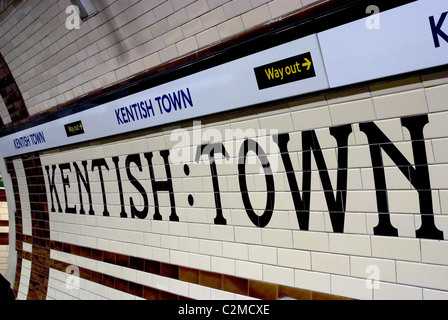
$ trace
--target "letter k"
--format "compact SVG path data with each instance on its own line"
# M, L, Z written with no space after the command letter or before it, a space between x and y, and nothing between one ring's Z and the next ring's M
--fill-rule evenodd
M124 123L121 117L120 116L120 109L116 109L115 112L115 116L116 114L117 121L119 125L121 124L125 124Z
M445 20L447 16L448 12L444 12L441 16L436 25L435 23L434 16L429 17L432 32L435 46L437 48L441 47L440 46L439 36L448 43L448 35L443 31L441 29Z

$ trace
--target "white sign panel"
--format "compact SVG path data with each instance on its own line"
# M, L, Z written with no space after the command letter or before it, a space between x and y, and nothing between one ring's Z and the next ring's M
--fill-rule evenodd
M448 60L448 0L421 0L384 12L380 12L377 16L359 20L319 33L318 36L330 85L332 88L371 80L447 64ZM376 25L369 24L369 19L377 19Z
M312 35L222 64L98 106L84 111L0 138L0 149L4 157L12 156L115 135L190 119L199 119L204 116L267 102L304 94L447 64L448 60L448 2L444 0L420 0L383 12L374 17L370 16L320 33ZM371 19L376 19L375 23L371 24Z
M93 108L0 138L0 148L3 156L7 157L105 137L203 116L311 92L327 89L328 84L316 34L309 36L208 69L107 103ZM64 126L71 124L68 129ZM255 69L259 71L257 77Z

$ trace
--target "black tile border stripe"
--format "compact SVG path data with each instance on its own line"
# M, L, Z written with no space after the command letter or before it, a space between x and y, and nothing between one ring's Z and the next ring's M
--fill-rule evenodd
M0 76L0 95L4 101L8 112L12 121L16 122L29 117L29 113L22 95L13 75L1 53L0 54L0 74L4 76ZM4 125L2 120L0 118L0 128Z
M46 190L43 171L39 154L36 153L21 157L25 174L30 205L32 235L33 239L32 244L33 252L38 251L43 258L50 258L50 250L42 250L48 243L50 239L50 223L48 209L46 203L48 203ZM49 267L41 263L39 259L33 259L31 267L30 286L37 288L34 292L30 290L29 295L34 293L43 296L47 295L47 290L49 271ZM33 295L29 298L35 298Z
M0 245L9 245L9 233L0 233Z
M14 199L10 199L9 201L14 201L15 205L14 220L14 226L16 238L15 247L16 250L22 250L23 248L22 242L17 240L23 233L22 215L21 208L21 204L20 193L18 187L18 181L12 157L5 161L6 165L7 171L11 178L12 187ZM21 272L22 262L22 258L18 256L16 263L16 269L15 276L13 292L17 296L18 291L20 283ZM9 245L14 245L13 243ZM11 213L8 214L11 216Z
M0 202L5 202L7 201L6 196L6 192L4 188L0 188Z
M141 258L55 241L51 241L50 249L120 266L198 285L244 296L266 300L275 300L285 297L301 300L353 300L348 298L291 287L254 280L218 273L185 267L148 259ZM80 277L87 280L146 299L153 300L195 300L188 297L178 295L148 286L77 266L80 271ZM46 265L47 269L54 269L64 272L73 264L54 259L33 250L33 253L18 249L18 256L22 258L33 262L38 261ZM46 299L47 288L45 288L45 297L41 286L36 283L30 282L28 298L36 297L40 299ZM34 278L48 278L49 272L42 273L42 268L37 268L31 272ZM32 242L32 236L26 236L23 240L27 242Z
M101 285L127 293L139 297L149 300L188 300L188 298L180 296L144 285L121 279L95 271L80 267L78 267L80 272L79 276L83 279L97 283ZM73 264L50 258L46 258L45 261L48 265L48 269L54 269L62 272L66 272L67 268ZM45 291L45 296L37 287L32 287L30 283L27 299L30 299L30 295L40 297L42 301L47 298L48 282ZM35 253L31 253L21 250L17 253L21 258L30 261L35 260ZM36 277L45 276L36 272L35 273Z

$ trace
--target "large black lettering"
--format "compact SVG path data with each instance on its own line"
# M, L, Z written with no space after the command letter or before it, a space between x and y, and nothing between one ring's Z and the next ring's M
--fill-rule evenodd
M171 209L171 213L169 219L171 221L179 221L179 217L177 216L176 211L174 195L171 172L168 158L170 154L169 150L163 150L159 152L164 161L167 180L161 180L157 181L155 178L154 169L152 163L153 153L151 152L143 154L147 160L149 168L151 181L152 189L154 200L154 204L155 212L153 216L154 220L162 220L162 217L160 213L158 197L158 192L163 191L169 192L170 203Z
M79 198L80 204L80 208L79 213L81 214L85 214L85 211L83 206L83 202L81 186L81 181L88 195L89 205L89 215L94 215L95 213L93 209L92 198L89 178L87 170L87 161L81 161L82 165L84 168L84 177L82 174L76 162L72 162L75 169L77 179Z
M287 146L290 139L289 133L285 133L273 137L275 142L279 147L283 164L285 168L286 173L293 201L300 230L309 230L309 215L311 175L304 172L303 170L302 187L302 194L301 196L294 170Z
M121 176L120 170L119 167L119 158L120 157L116 156L112 158L113 163L114 162L116 173L119 190L120 203L121 209L120 213L120 217L125 218L127 218L127 214L125 210L124 198L123 191Z
M393 236L398 236L398 230L391 225L389 213L386 183L381 149L389 156L403 174L418 192L422 225L416 232L417 238L422 238L443 240L443 232L435 227L434 219L431 189L427 159L423 129L428 122L428 115L419 115L401 119L402 126L406 127L410 133L412 141L412 146L415 166L412 166L409 162L397 148L373 122L361 123L360 128L367 136L369 143L375 183L379 216L379 223L374 229L374 234L378 235Z
M91 171L93 172L96 167L98 168L99 175L102 194L103 204L104 205L103 216L109 216L109 212L107 208L106 194L104 180L103 173L101 168L104 167L109 171L109 168L105 159L93 159L92 162Z
M47 175L51 200L52 205L51 206L51 212L56 212L54 204L53 193L54 193L57 202L58 208L58 212L63 213L62 208L60 204L59 196L56 188L55 181L55 177L56 165L52 165L52 175L50 180L50 170L49 166L45 166L46 172L47 170Z
M76 205L72 206L74 207L70 207L68 206L67 187L70 187L70 184L68 176L64 176L64 170L69 170L71 173L71 167L70 163L63 163L65 164L60 164L59 167L61 173L61 177L63 185L64 196L65 202L65 213L75 214L76 212Z
M136 216L141 219L145 219L148 213L148 198L146 192L144 188L141 184L134 176L131 172L130 167L131 163L135 163L139 171L142 172L143 170L142 168L141 159L139 154L133 154L127 156L125 162L126 170L128 178L134 187L139 191L143 198L144 202L142 211L137 209L134 203L134 199L130 196L131 213L132 219Z
M302 147L303 145L302 160L303 165L302 172L302 197L301 195L287 147L290 138L288 133L282 134L274 137L274 141L278 144L285 169L292 196L298 222L300 230L309 230L309 218L311 190L311 154L313 154L317 166L329 212L333 231L341 234L344 230L346 200L347 178L348 150L348 138L352 130L351 125L344 125L330 128L330 134L336 139L338 147L338 165L336 195L330 180L329 174L317 136L314 130L302 132Z
M273 212L275 201L275 189L274 180L271 167L267 157L264 151L257 142L251 139L246 139L240 148L239 155L238 168L240 189L246 212L254 225L258 227L263 228L270 222ZM265 176L267 197L265 209L262 215L257 215L254 210L251 203L246 179L246 165L247 155L250 150L258 156L263 168Z
M201 155L207 154L209 158L212 180L214 192L214 196L216 211L216 216L213 223L220 225L226 225L227 222L223 215L221 201L219 183L217 169L214 155L218 152L222 153L225 156L226 160L230 158L222 143L211 143L209 144L201 145L197 147L196 157L195 158L196 162L199 162Z
M437 25L435 21L434 16L429 17L430 25L433 37L435 47L437 48L441 47L439 37L441 37L444 41L448 43L448 36L443 30L442 32L442 27L448 14L448 12L444 12L441 16L437 23Z

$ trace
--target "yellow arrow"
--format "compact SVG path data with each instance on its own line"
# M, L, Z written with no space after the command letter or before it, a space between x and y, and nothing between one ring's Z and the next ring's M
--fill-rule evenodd
M306 63L303 63L302 65L303 67L307 67L307 70L309 70L312 64L311 60L310 62L306 57L305 59Z

